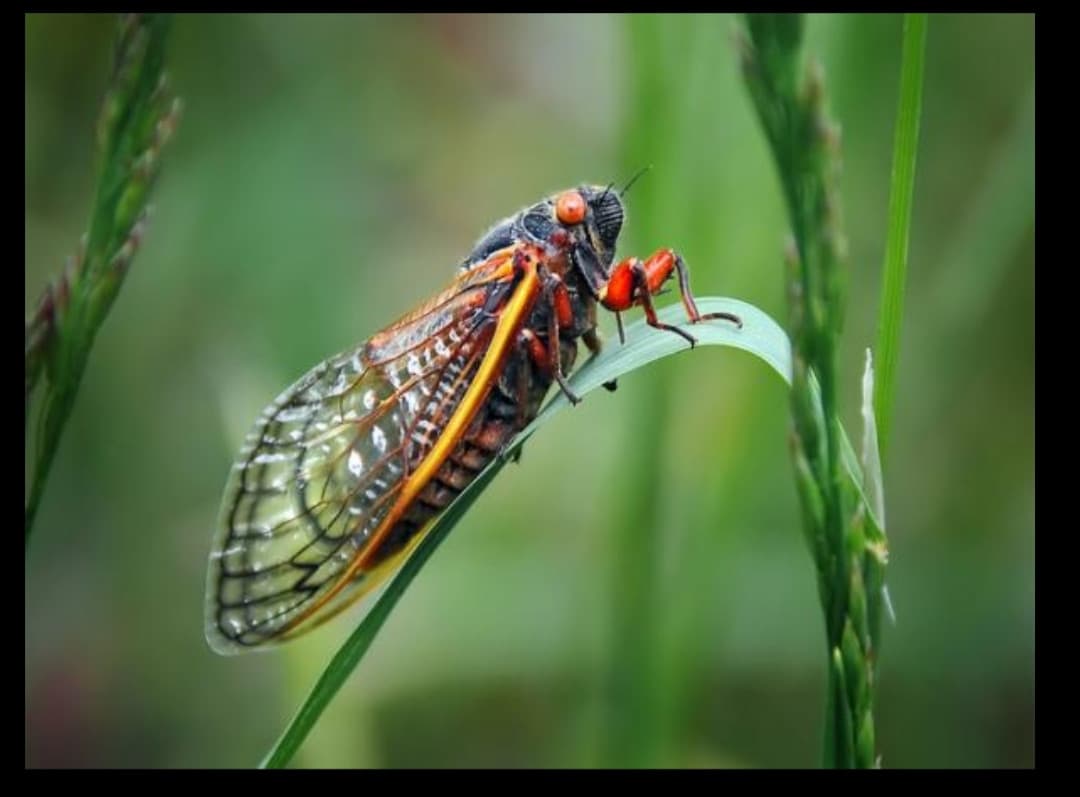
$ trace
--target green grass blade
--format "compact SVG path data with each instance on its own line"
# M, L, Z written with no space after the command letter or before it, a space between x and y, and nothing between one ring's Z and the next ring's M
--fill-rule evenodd
M396 603L424 564L507 461L533 433L548 423L570 404L560 392L549 402L538 416L512 443L502 457L497 457L435 522L428 535L379 597L369 613L332 659L306 700L261 765L270 768L284 767L288 764L327 706L362 659ZM740 330L727 321L712 321L690 327L698 342L698 350L708 346L725 346L744 350L759 357L790 384L791 376L790 344L782 328L765 313L749 304L733 299L710 297L696 300L702 313L728 312L737 314L744 323ZM584 396L604 384L661 358L690 350L688 344L679 336L652 329L641 320L627 327L625 346L612 341L601 353L584 364L569 381L578 395ZM659 312L660 319L668 323L685 324L685 311L678 303Z
M896 123L889 209L889 217L876 351L877 377L874 401L882 458L886 454L889 438L903 309L911 216L920 120L927 25L927 14L905 14L904 21L899 104Z

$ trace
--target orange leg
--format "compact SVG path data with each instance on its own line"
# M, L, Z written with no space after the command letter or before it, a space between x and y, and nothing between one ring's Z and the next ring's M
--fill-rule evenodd
M651 298L673 274L677 274L682 301L691 324L707 320L720 319L731 321L741 328L742 324L740 317L724 312L701 314L697 308L690 288L688 270L681 256L669 249L660 249L644 262L635 257L626 258L612 269L606 286L602 288L600 298L602 304L617 314L634 306L642 306L649 326L671 331L685 338L693 348L696 342L695 338L680 328L659 321Z
M573 324L573 314L568 292L566 286L557 275L545 271L541 276L543 280L543 299L548 303L550 310L546 344L531 330L526 328L521 331L519 339L528 352L530 359L544 374L552 376L573 406L582 400L570 387L562 371L559 331L561 326L569 326Z

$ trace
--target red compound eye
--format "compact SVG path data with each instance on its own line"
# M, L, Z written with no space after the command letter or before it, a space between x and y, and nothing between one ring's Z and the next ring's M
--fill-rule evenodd
M567 191L559 196L556 201L556 215L559 222L568 225L580 224L584 220L586 213L586 202L580 193L576 191Z

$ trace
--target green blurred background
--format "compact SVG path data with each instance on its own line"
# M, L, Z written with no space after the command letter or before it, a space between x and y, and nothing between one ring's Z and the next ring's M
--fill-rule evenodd
M312 364L363 339L445 284L459 260L491 223L558 188L624 179L645 164L655 167L630 192L622 255L673 245L688 258L697 294L739 296L785 321L782 249L788 229L773 165L739 76L734 17L183 16L175 19L168 62L186 112L165 160L146 243L99 337L45 494L25 572L25 702L27 766L250 767L267 751L355 621L348 616L274 653L225 659L211 654L201 635L205 564L222 488L242 438L264 404ZM817 766L820 762L825 652L813 568L801 532L786 439L789 423L785 386L761 363L742 353L712 349L681 355L638 372L560 416L527 445L520 465L505 469L420 575L293 763L305 766ZM886 493L896 625L886 630L876 727L886 767L1032 766L1034 758L1034 21L1033 16L931 16L906 307ZM823 63L833 115L843 127L843 199L849 247L849 299L842 357L844 418L855 436L863 350L875 337L899 72L900 16L810 16L805 47ZM77 244L90 210L92 130L108 73L114 19L107 16L26 17L26 311Z

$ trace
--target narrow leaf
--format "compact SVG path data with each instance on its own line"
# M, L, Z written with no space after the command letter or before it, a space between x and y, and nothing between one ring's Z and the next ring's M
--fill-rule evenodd
M456 500L434 521L430 531L375 603L372 609L334 657L283 734L262 763L263 767L278 768L288 764L322 713L363 657L394 606L424 564L507 461L534 432L551 421L569 403L561 393L548 403L535 420L518 436L501 457L497 457ZM764 312L747 303L732 299L711 297L697 300L702 313L725 312L737 314L743 322L742 329L727 321L712 321L688 327L698 341L698 350L707 346L725 346L744 350L762 359L790 384L791 376L790 344L782 328ZM690 350L686 341L674 334L654 330L641 320L626 328L626 345L610 342L601 353L583 365L569 381L578 396L584 396L609 381L623 376L660 358ZM659 312L663 322L685 325L685 312L681 305L672 305Z

